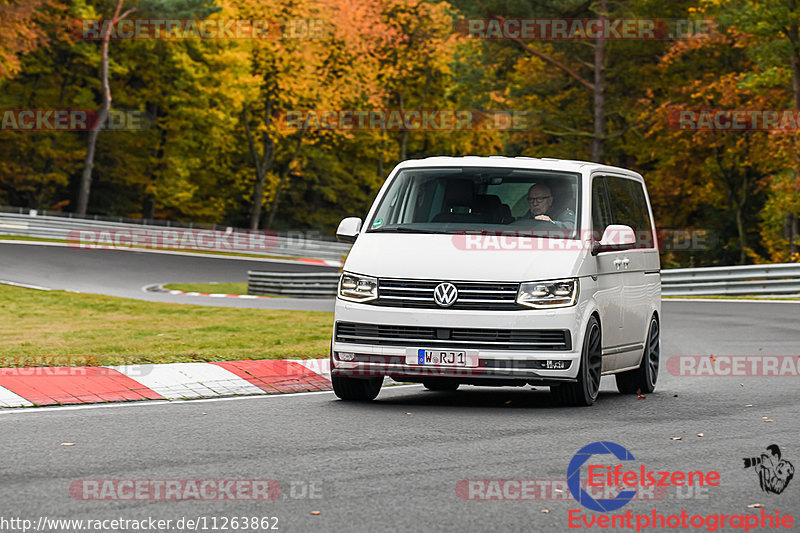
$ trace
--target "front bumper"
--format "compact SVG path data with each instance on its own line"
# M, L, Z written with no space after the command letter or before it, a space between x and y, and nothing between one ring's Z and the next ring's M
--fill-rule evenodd
M517 330L564 330L569 333L567 349L549 350L514 350L486 347L476 348L464 343L448 344L444 341L436 341L434 346L422 340L417 344L407 342L403 345L393 345L385 340L373 343L361 342L356 343L333 339L331 362L332 375L358 377L387 376L404 381L420 381L427 378L449 378L463 383L486 384L555 384L575 381L579 368L583 311L581 305L550 310L490 311L391 308L348 302L337 299L335 312L336 322L443 328L461 328ZM459 366L410 364L417 349L443 349L477 354L477 364L471 367ZM562 369L547 368L547 361L561 361L566 368Z

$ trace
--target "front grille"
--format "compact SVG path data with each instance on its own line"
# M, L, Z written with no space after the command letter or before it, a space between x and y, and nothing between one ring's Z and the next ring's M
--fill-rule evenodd
M336 342L371 345L404 346L419 348L436 348L440 347L472 349L514 350L571 350L571 337L568 330L495 329L459 328L444 328L421 326L407 326L337 322L335 336Z
M530 309L515 302L519 287L519 283L485 282L473 282L453 281L459 293L457 300L449 309L506 310L517 310ZM441 308L435 302L433 297L434 289L441 281L381 278L378 282L378 299L368 302L374 305L390 307L417 308Z

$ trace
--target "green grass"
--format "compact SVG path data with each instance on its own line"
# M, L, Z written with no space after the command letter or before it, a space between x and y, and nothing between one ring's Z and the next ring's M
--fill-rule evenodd
M232 294L247 295L247 283L211 283L172 283L163 285L164 288L170 290L178 290L186 292L213 293Z
M222 360L324 357L328 356L333 317L331 312L318 312L228 308L149 302L99 295L80 294L61 291L40 291L0 285L0 366L67 366L214 361Z

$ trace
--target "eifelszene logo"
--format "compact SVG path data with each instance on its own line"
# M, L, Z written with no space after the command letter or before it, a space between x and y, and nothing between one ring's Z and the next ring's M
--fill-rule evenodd
M743 458L744 468L753 468L758 476L761 490L768 493L777 494L781 494L785 489L793 477L794 473L794 467L789 461L782 459L782 455L779 447L776 443L766 447L767 453L762 453L760 457Z
M652 471L642 464L626 470L621 463L614 466L603 465L589 459L598 455L612 455L622 462L635 461L633 454L621 445L606 441L600 441L586 445L575 454L568 465L567 481L570 494L583 506L591 510L603 513L620 509L636 496L638 488L651 487L716 486L720 485L720 474L716 471ZM583 464L587 466L587 488L600 488L606 490L622 489L612 498L595 498L581 486L581 468Z

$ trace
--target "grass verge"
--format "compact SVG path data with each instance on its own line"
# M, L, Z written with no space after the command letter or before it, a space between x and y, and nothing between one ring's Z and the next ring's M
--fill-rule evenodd
M212 293L231 294L243 295L247 294L247 283L226 283L222 282L218 283L210 282L212 283L172 283L163 285L164 288L170 290L178 290L186 292Z
M98 295L80 294L61 291L40 291L0 285L0 366L70 366L213 361L221 360L324 357L328 356L333 317L331 312L322 312L226 308L152 302Z

